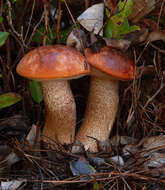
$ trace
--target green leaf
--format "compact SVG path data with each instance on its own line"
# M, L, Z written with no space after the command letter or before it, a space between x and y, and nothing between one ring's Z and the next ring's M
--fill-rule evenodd
M95 182L93 185L93 189L95 190L99 190L99 186L98 182Z
M7 93L0 95L0 109L11 106L12 105L20 101L22 98L19 94L11 92Z
M109 17L110 17L110 12L108 8L106 8L105 11L106 16Z
M138 26L130 26L128 20L128 16L130 15L132 6L133 4L133 0L122 1L120 0L118 4L119 9L119 13L117 14L112 16L109 21L104 30L104 33L105 37L111 38L120 39L125 35L136 30L138 30L141 28ZM107 18L110 14L110 13L108 9L106 11Z
M132 6L133 4L133 0L129 0L125 1L119 1L119 11L120 13L118 14L124 18L127 18L131 13Z
M0 74L0 78L2 78L2 74Z
M7 38L9 34L8 32L1 32L0 30L0 46L4 45Z
M37 30L36 31L32 39L32 42L36 42L41 44L42 43L43 35L44 37L44 32L45 30L43 26L41 27ZM46 42L47 45L52 43L52 41L56 39L56 33L53 28L52 31L49 27L47 33L46 37L47 35Z
M31 95L34 101L39 104L43 99L41 88L39 82L33 80L29 82L31 83L29 84L30 88Z
M114 24L113 20L112 20L108 22L104 30L104 33L105 37L112 38L113 36L113 32Z
M129 29L130 31L128 32L134 32L132 31L140 30L140 26L132 25L134 26L130 26Z
M3 21L3 17L1 15L0 17L0 23L4 22Z
M42 43L42 39L44 35L44 30L45 30L43 26L41 27L37 30L36 31L32 39L32 42L36 42L40 44ZM46 44L49 45L47 44L52 44L52 41L56 40L57 36L56 33L57 32L53 29L48 28L47 35ZM61 42L65 43L67 38L69 34L72 30L74 26L72 23L69 27L64 30L62 30L60 31L61 43L63 43ZM80 26L81 25L77 24L77 27L80 28Z
M95 172L95 171L94 167L89 164L88 165L88 169L89 169L94 172Z

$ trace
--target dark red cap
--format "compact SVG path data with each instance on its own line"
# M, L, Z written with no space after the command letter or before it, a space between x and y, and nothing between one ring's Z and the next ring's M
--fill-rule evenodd
M85 65L85 59L83 55L75 49L67 46L61 45L51 45L47 46L42 46L33 50L32 50L25 55L20 61L16 69L17 73L22 76L26 78L38 80L42 80L66 78L70 79L85 75L90 73L90 67L86 68Z
M122 52L119 50L106 46L103 47L97 52L92 51L89 47L85 51L85 55L88 63L95 68L111 76L120 80L132 80L134 77L134 65L132 60L123 52Z

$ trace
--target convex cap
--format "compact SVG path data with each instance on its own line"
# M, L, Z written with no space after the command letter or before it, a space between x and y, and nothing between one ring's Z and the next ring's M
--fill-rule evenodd
M133 61L128 57L127 57L125 53L119 50L106 46L103 47L98 50L100 51L94 52L92 49L88 48L85 50L85 54L87 59L87 61L90 65L103 72L113 77L114 78L122 80L132 80L134 77L134 68Z
M67 46L61 45L51 45L47 46L42 46L30 51L22 58L18 65L16 70L18 74L22 76L30 79L41 80L55 79L62 78L70 79L75 78L80 76L78 75L84 75L88 74L90 71L89 65L86 69L85 65L86 65L84 56L79 52L75 49Z

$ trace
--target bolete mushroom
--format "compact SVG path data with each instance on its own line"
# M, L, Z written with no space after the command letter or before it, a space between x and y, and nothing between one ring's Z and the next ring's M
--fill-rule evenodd
M97 144L95 140L87 136L93 137L101 141L107 140L110 134L116 115L118 108L119 97L118 92L118 80L130 80L134 78L134 70L133 61L129 58L124 53L119 50L106 46L102 47L96 52L89 48L85 49L85 54L87 61L91 66L91 79L89 93L88 101L86 110L84 120L76 137L76 140L80 141L84 146L86 150L89 149L89 151L94 152L98 151L97 148Z
M84 67L85 60L84 56L79 52L73 48L62 45L52 45L48 46L43 46L35 49L26 54L21 60L18 65L16 70L18 74L29 79L36 80L40 82L43 93L43 96L45 104L46 114L45 121L45 125L43 129L43 140L50 143L49 139L51 139L62 144L68 144L73 142L75 136L76 116L76 107L74 98L69 85L68 80L81 77L89 73L89 67L87 68Z

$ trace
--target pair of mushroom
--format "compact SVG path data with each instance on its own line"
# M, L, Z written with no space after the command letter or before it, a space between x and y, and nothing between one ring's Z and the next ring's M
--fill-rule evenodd
M44 125L43 132L44 140L48 142L49 138L61 143L66 144L73 143L75 139L76 113L76 107L74 98L69 85L68 80L81 77L85 75L91 75L91 81L87 107L86 110L84 120L76 136L76 140L80 141L84 146L86 150L88 149L93 152L97 151L96 141L87 136L90 136L102 141L107 140L114 122L118 106L118 80L129 80L133 79L133 75L134 69L132 61L123 53L118 50L106 46L101 48L98 52L94 52L92 49L88 48L85 51L85 57L79 52L73 48L61 45L55 45L53 46L43 46L35 49L26 54L21 60L17 67L17 73L24 77L40 81L44 99L46 110L45 127ZM88 67L86 67L85 59L89 63ZM89 64L91 66L90 70Z

